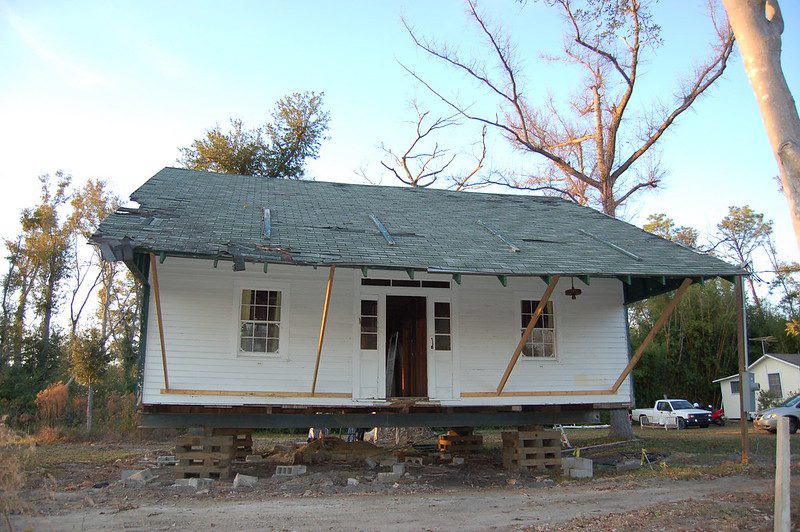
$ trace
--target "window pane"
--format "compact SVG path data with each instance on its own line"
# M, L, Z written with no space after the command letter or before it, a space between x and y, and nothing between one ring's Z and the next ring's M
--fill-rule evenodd
M268 300L268 304L274 306L280 306L281 304L281 292L277 291L270 291L269 294Z
M738 394L739 392L739 384L741 384L737 381L732 381L730 382L731 392L733 394Z
M532 310L531 301L527 300L523 300L522 303L522 313L524 314L528 314L528 315L532 314Z
M377 301L371 300L361 300L361 316L377 316Z
M260 321L267 321L267 306L253 306L254 312L254 319Z
M242 337L246 337L253 336L253 324L251 323L242 323L241 330L241 335Z
M523 356L530 357L532 356L532 345L530 341L528 341L523 348L522 353Z
M361 334L361 349L366 350L373 350L377 349L377 334Z
M241 319L244 320L250 320L254 319L254 316L251 305L242 305L241 310Z
M254 331L253 336L260 338L265 338L267 335L267 325L262 323L257 323L254 327Z
M542 340L545 344L552 345L554 344L554 330L545 329L541 331L542 335Z
M253 295L253 291L251 290L243 290L242 293L242 304L243 306L247 306L251 304L252 302Z
M450 317L450 304L446 302L434 302L434 317Z
M281 312L280 311L280 307L277 307L272 306L268 307L268 313L267 317L268 321L280 321Z
M435 333L440 334L450 334L450 319L445 319L435 318Z
M270 353L277 353L279 349L279 340L276 338L269 338L271 339L267 339L267 352Z
M252 352L253 348L253 342L252 338L243 338L242 337L240 346L242 351L248 352Z
M268 335L266 335L270 338L279 338L279 325L270 323L269 325L268 323Z
M435 340L434 344L436 350L451 350L451 337L448 335L435 335Z
M377 323L377 317L361 317L361 331L365 333L377 333L378 328Z
M554 356L553 349L552 345L548 344L544 344L543 347L543 356L546 357L552 357Z
M253 341L253 351L256 352L262 352L260 353L266 352L266 342L267 342L266 338L255 338Z
M542 345L538 344L534 344L533 347L533 356L536 357L543 357L544 355L543 349Z
M267 305L268 292L266 291L257 290L256 292L255 290L255 304L260 305Z

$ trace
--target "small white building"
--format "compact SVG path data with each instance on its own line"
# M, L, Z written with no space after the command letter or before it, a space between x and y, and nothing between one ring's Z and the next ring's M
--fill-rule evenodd
M748 372L752 372L757 389L755 393L757 402L758 391L769 391L773 396L785 399L800 392L800 354L765 354L748 367ZM739 375L736 374L712 381L720 384L721 390L722 404L727 418L734 419L740 419L740 388Z
M661 238L589 208L557 198L356 185L220 174L165 168L130 196L140 206L122 209L105 219L92 239L107 260L123 261L143 286L139 396L145 425L248 427L290 426L505 425L566 421L572 413L629 409L631 396L630 373L642 353L629 354L626 305L677 289L678 299L691 283L721 276L731 281L745 273L732 265ZM329 415L320 424L306 416Z

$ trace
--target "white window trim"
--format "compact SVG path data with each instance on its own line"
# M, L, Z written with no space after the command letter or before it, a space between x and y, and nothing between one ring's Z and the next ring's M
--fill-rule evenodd
M280 283L252 281L235 281L232 298L233 314L233 357L252 360L289 360L289 345L290 331L288 315L290 308L290 293L288 284ZM240 350L241 334L241 299L243 290L281 291L281 318L279 322L280 330L278 353L264 353L244 352Z
M560 357L559 342L559 332L560 328L559 324L558 307L557 302L551 298L548 302L552 304L553 310L554 352L554 356L550 357L528 357L520 353L519 361L534 362L532 363L540 362L553 363L558 362ZM517 336L515 346L520 341L523 328L521 327L522 319L522 310L521 305L522 301L541 301L541 296L536 299L528 293L522 292L517 292L515 301L517 330L520 336Z

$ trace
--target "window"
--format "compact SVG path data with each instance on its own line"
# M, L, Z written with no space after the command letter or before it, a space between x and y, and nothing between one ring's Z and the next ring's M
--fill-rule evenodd
M550 300L545 306L534 327L528 340L523 348L522 353L523 357L538 358L555 358L555 326L554 322L553 305ZM523 333L528 325L535 310L539 304L539 301L533 300L523 300L521 303L521 330Z
M774 397L778 398L782 398L782 391L780 375L779 373L768 373L768 379L769 393Z
M434 350L451 351L451 323L450 302L434 302Z
M266 354L275 355L279 353L280 337L281 305L281 291L254 290L244 289L241 296L240 331L240 352L250 354Z
M665 402L658 402L656 408L659 411L666 412L670 412L673 410L668 402L664 401Z
M730 382L730 387L732 395L733 394L739 394L740 392L740 383L738 380L734 380Z
M376 350L378 343L378 302L375 300L361 300L361 316L360 320L361 332L360 345L362 350Z

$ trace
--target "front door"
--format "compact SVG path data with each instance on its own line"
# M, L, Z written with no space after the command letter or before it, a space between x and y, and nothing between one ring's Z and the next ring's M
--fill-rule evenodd
M452 308L450 297L428 297L428 332L429 339L428 372L429 396L433 399L443 400L452 399L454 395L453 384L453 345Z
M378 296L363 296L360 302L359 333L359 345L357 365L356 370L358 375L356 396L361 399L376 399L384 397L382 382L384 359L382 325L384 313L383 308L383 298Z

